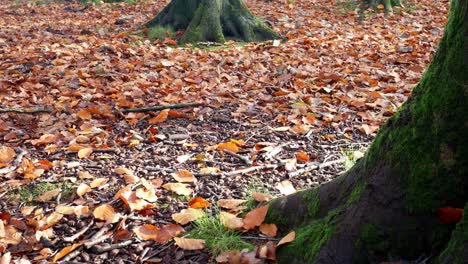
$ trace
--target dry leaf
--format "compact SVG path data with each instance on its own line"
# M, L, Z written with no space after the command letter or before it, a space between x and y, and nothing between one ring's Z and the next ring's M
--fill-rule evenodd
M292 242L293 240L294 242L295 236L296 236L295 231L293 231L289 233L285 236L278 242L277 247L279 247L281 245Z
M247 200L239 199L219 199L217 205L220 207L228 209L234 210L240 206L242 204L246 202L247 202Z
M150 119L148 121L149 124L155 124L163 122L167 119L168 115L169 109L164 109L166 110L162 110L157 116Z
M155 241L160 244L164 244L176 236L185 231L183 227L177 224L168 224L163 226L158 230L157 235Z
M235 153L239 152L239 148L237 144L233 142L227 142L225 143L221 143L217 145L217 149L220 150L227 150L232 152Z
M197 209L200 209L205 208L211 206L211 204L203 198L201 197L194 197L196 198L192 198L188 203L189 207Z
M103 185L108 182L109 179L107 178L99 178L94 180L90 183L90 187L93 188L101 187Z
M88 158L93 152L93 148L89 147L88 148L84 148L79 150L77 156L78 154L78 158L82 159L84 158Z
M145 224L145 225L135 227L133 230L133 231L140 240L154 240L156 239L159 228L153 225L149 224Z
M194 176L190 171L186 170L180 170L175 173L172 174L173 177L176 181L181 182L196 182L196 178Z
M277 233L277 226L274 224L264 224L264 223L260 225L259 230L261 233L269 237L275 237Z
M179 195L189 195L194 191L191 189L186 187L188 186L187 184L179 183L168 183L161 186L163 187L163 188L170 191L174 192Z
M174 237L175 244L181 248L185 250L201 250L205 248L205 240L199 239L193 239L177 237Z
M243 228L247 230L253 229L254 227L259 226L262 224L265 219L268 209L268 205L264 205L251 211L247 213L243 220L244 224Z
M76 191L79 196L82 196L87 193L91 191L91 187L84 183L82 183L77 187L77 191Z
M120 214L116 213L114 209L111 205L107 204L103 204L95 208L93 212L93 216L97 219L101 220L106 221L106 224L113 223L117 223L120 218Z
M237 230L243 227L244 223L243 224L243 219L236 216L232 214L225 212L221 211L219 216L222 224L229 229L236 230Z
M59 188L57 189L53 189L55 190L48 191L37 197L36 198L35 200L41 202L45 202L50 200L59 194L62 190Z
M304 163L308 162L309 160L310 162L310 157L307 153L303 152L298 152L297 151L296 156L297 161Z
M0 168L2 167L6 167L8 163L10 163L14 158L16 154L14 150L14 149L11 148L6 146L2 146L0 149Z
M205 212L204 211L200 209L188 208L189 209L184 209L179 213L172 214L172 219L176 222L180 224L184 225L201 217L205 216Z
M292 184L288 179L277 184L276 187L280 192L280 193L284 195L288 195L296 192L296 190Z
M131 191L131 185L130 188L125 187L118 192L119 196L118 197L129 207L130 211L140 211L142 210L154 208L154 204L147 201L138 197L136 193L137 192Z
M75 244L68 246L59 251L54 257L53 260L53 262L57 262L58 261L72 252L76 249L80 247L83 244L79 243L75 243Z
M252 192L252 194L251 194L255 201L260 202L266 202L271 200L272 198L273 200L273 196L268 194L265 194L257 192Z

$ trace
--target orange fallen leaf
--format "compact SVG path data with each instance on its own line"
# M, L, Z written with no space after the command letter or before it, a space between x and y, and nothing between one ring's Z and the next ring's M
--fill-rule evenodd
M221 143L217 145L217 149L220 150L227 150L232 152L235 153L239 152L239 148L237 144L233 142L224 142L226 143Z
M295 231L292 231L285 236L278 242L277 247L279 247L281 245L292 242L293 240L294 242L295 236L296 236Z
M203 198L201 197L194 197L196 198L192 198L188 203L189 207L197 209L205 208L211 206L211 204Z
M303 152L297 152L296 155L296 159L301 162L304 163L308 162L309 160L310 162L310 157L307 153Z
M271 200L272 198L273 200L273 196L271 195L258 192L252 192L252 194L251 194L254 200L258 202L266 202Z
M137 237L141 240L155 240L157 237L157 235L159 228L153 225L149 224L145 224L145 225L135 227L133 230L133 231Z
M131 186L130 188L124 187L122 191L122 189L118 192L119 196L118 197L127 205L131 212L132 211L140 211L142 210L154 208L154 204L138 197L136 193L137 192L131 191Z
M157 237L156 235L155 241L160 244L164 244L166 243L173 238L181 233L185 232L184 228L181 226L177 224L169 224L162 226L157 232Z
M169 109L164 109L166 110L162 110L157 116L150 119L148 121L149 124L155 124L163 122L167 119L169 111Z
M49 191L46 192L35 198L37 199L34 200L41 202L45 202L50 200L59 194L62 190L59 188Z
M260 225L259 230L261 233L269 237L275 237L277 233L277 226L274 224L266 224L264 223Z
M43 134L39 139L35 140L32 141L32 144L35 145L39 146L40 145L44 145L57 142L58 136L51 134Z
M53 260L53 262L57 262L58 261L72 252L78 248L83 244L81 243L75 243L75 244L68 246L59 251L54 257Z
M259 226L262 224L265 219L268 209L268 205L264 205L251 211L247 213L243 220L244 224L243 228L247 230L253 229L254 227Z
M0 168L2 167L6 167L8 163L10 163L14 158L16 154L16 152L11 148L6 146L2 146L0 149Z
M275 260L276 258L276 246L274 242L272 241L268 241L266 244L262 245L259 246L256 251L256 254L259 258L264 259Z
M177 237L174 237L175 244L181 248L187 250L201 250L205 248L205 240L199 239L193 239Z
M219 199L217 205L220 207L233 210L237 209L239 206L246 202L247 202L247 200L239 199Z

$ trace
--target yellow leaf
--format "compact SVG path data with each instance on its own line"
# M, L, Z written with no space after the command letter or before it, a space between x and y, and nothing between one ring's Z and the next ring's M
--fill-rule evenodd
M119 220L120 216L121 215L117 214L112 206L108 204L104 204L95 208L95 210L93 212L93 216L97 219L106 221L106 223L115 223Z
M189 195L194 191L191 189L186 187L188 186L187 184L179 183L168 183L161 186L163 187L163 188L170 191L174 192L180 195Z
M380 5L377 5L377 8L380 10L382 10L386 7L382 4L378 4Z
M64 248L57 253L53 259L53 262L57 262L58 261L81 246L83 244L79 243L77 243L70 246L68 246Z
M204 211L200 209L188 208L189 209L184 209L179 213L172 214L172 219L176 222L180 224L184 225L201 217L205 216L205 215Z
M76 191L79 196L82 196L87 193L91 191L91 187L84 183L82 183L77 187L77 191Z
M78 158L82 159L83 158L87 158L92 154L93 150L91 147L87 147L87 148L80 149L78 152Z

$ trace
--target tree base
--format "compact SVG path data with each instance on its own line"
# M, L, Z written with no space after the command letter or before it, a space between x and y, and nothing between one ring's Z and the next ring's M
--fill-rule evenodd
M163 9L157 16L144 25L146 28L159 27L169 28L175 31L185 30L180 39L180 43L213 42L218 42L222 43L228 40L249 41L262 41L279 38L278 34L268 27L266 23L252 15L252 14L241 0L173 0L170 4Z

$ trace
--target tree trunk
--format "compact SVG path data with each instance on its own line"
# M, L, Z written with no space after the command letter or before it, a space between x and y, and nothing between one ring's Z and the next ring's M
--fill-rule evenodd
M439 221L433 212L439 207L465 207L465 218L468 205L468 47L468 0L452 0L448 24L433 61L408 100L399 111L382 126L372 145L363 159L359 160L352 169L332 182L273 201L270 205L267 221L278 225L285 233L292 229L296 230L296 240L278 250L278 263L374 263L391 259L414 260L422 256L436 256L444 251L438 261L442 263L466 263L462 255L451 255L451 252L467 252L468 226L466 217L450 238L456 224L449 224Z
M176 31L183 30L185 31L180 40L181 43L191 43L204 41L219 42L224 42L228 39L244 41L261 41L278 38L278 34L268 27L265 22L253 16L242 0L172 0L157 16L144 25L149 28L157 26L166 28L170 28Z
M393 6L398 6L403 7L403 5L400 0L361 0L362 10L365 10L369 8L378 9L379 4L380 5L383 5L385 9L386 12L393 12Z

